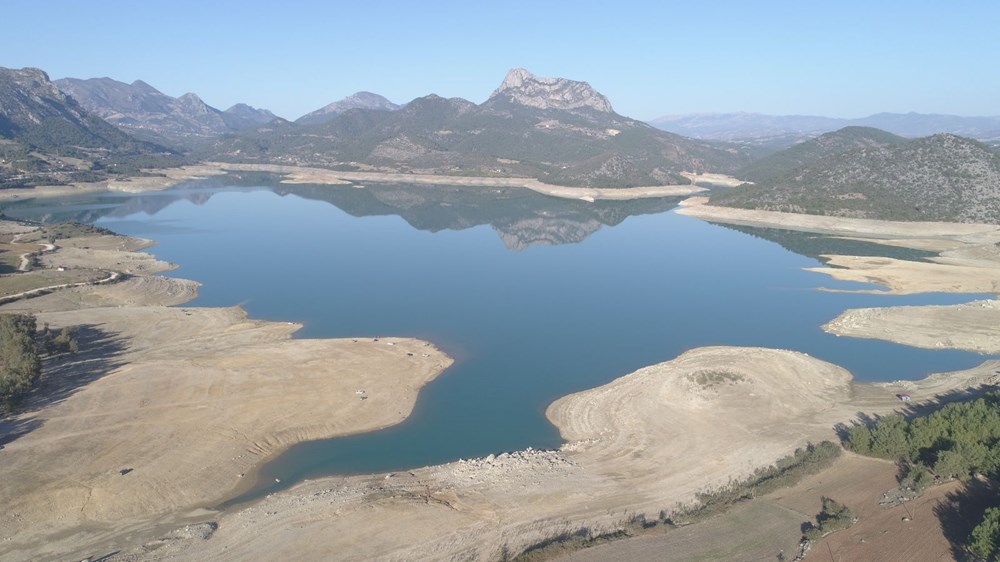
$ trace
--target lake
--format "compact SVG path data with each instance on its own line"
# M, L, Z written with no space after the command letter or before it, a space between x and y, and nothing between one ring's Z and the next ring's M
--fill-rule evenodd
M844 366L865 382L921 377L929 373L973 367L985 358L974 353L918 349L885 342L831 336L819 327L850 307L962 303L978 296L937 294L899 296L818 291L820 287L840 289L870 288L801 270L821 263L815 255L838 250L923 260L928 254L771 229L727 228L672 213L679 199L591 203L556 199L519 189L384 185L348 186L287 186L266 175L241 175L190 182L164 192L136 195L114 194L14 203L3 210L12 217L92 222L124 234L157 239L153 254L181 266L170 274L203 282L196 306L244 306L252 317L305 323L299 338L406 336L428 339L457 359L453 367L423 389L412 416L403 424L373 433L299 444L262 468L258 487L236 501L246 500L314 476L398 470L518 449L558 447L562 440L543 415L548 404L560 396L601 385L644 366L672 359L687 349L709 345L763 346L796 350Z

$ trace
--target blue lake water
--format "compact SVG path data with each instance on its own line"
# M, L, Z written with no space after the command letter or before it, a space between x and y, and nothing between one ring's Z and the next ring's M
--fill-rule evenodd
M831 336L819 328L847 308L964 302L977 296L936 294L901 296L823 292L816 288L855 289L869 286L839 282L801 268L819 265L818 259L786 250L825 252L840 242L780 231L742 232L669 212L676 200L593 204L549 198L523 190L498 190L418 186L280 186L260 178L194 182L166 192L136 196L118 195L14 204L3 210L10 216L93 222L125 234L157 239L153 254L181 266L170 274L203 282L197 306L243 305L253 317L305 323L297 337L414 336L432 341L456 359L455 365L422 391L413 414L405 423L382 431L297 445L261 469L259 485L241 500L314 476L397 470L527 447L550 448L560 445L559 433L543 418L546 406L561 395L601 385L643 366L668 360L691 348L709 345L763 346L798 350L849 368L860 381L893 380L976 366L984 357L967 352L923 350L884 342ZM898 251L875 246L877 253Z

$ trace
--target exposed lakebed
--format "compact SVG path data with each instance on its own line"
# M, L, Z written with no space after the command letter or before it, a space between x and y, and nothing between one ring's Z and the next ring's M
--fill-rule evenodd
M984 358L968 352L924 350L880 341L834 337L819 327L848 308L965 302L978 296L939 294L900 296L817 291L820 286L838 289L868 288L802 270L820 262L785 248L809 254L833 252L843 242L845 254L859 251L857 244L764 228L743 232L671 213L677 199L590 203L555 199L521 189L381 185L355 186L286 186L261 176L194 181L165 192L136 195L115 194L16 203L5 208L7 215L45 220L82 220L159 242L151 251L181 267L171 274L203 282L195 306L244 306L253 317L305 323L298 338L411 336L429 339L457 359L455 365L425 388L407 422L378 432L296 445L261 469L257 486L240 501L318 475L396 470L517 449L558 447L561 438L544 417L545 406L560 396L602 384L644 366L668 360L689 349L709 345L743 345L793 349L844 366L862 381L919 378L929 373L969 368ZM904 250L869 246L862 249L888 255ZM900 259L924 259L926 255L910 253Z

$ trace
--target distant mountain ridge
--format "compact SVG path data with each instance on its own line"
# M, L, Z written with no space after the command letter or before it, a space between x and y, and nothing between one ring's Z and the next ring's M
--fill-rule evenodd
M298 124L317 124L327 122L344 112L353 109L394 111L401 107L380 95L364 91L360 91L347 97L329 104L319 109L304 115L294 121Z
M1000 223L1000 154L978 141L946 133L915 139L906 139L872 128L849 127L805 142L756 162L743 171L742 175L756 177L757 184L738 187L712 197L711 202L718 205L789 212L897 220Z
M179 165L182 161L179 155L161 146L135 139L88 111L58 88L43 71L34 68L14 69L0 68L0 187L16 187L48 183L57 184L78 181L99 181L118 174L138 174L140 167Z
M512 69L491 98L479 105L460 98L447 99L433 94L415 99L396 111L357 108L337 114L328 121L226 135L206 146L201 157L244 162L280 162L316 166L459 175L533 177L556 184L616 187L689 183L680 171L733 171L750 161L746 153L660 131L644 123L614 113L606 98L581 81L537 77L522 69Z
M661 129L695 138L724 141L763 140L772 138L787 137L792 142L850 126L873 127L906 137L919 137L942 133L951 133L986 141L1000 141L1000 116L971 117L951 115L910 113L880 113L861 118L852 119L799 115L769 115L754 113L717 113L664 116L651 120L651 124Z
M84 108L123 130L141 137L159 141L167 141L184 146L198 140L215 137L227 133L268 123L276 118L270 111L254 108L244 104L237 104L225 112L208 105L195 94L187 93L177 98L164 94L141 80L129 84L105 77L86 79L67 78L56 80L55 85L74 98Z

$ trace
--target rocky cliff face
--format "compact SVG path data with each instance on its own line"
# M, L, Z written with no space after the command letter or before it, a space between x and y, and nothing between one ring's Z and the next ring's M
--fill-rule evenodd
M60 89L71 96L84 108L123 130L144 137L158 140L165 139L177 144L183 144L195 140L214 137L248 127L258 126L264 114L275 117L266 110L258 110L240 103L226 112L221 111L207 104L195 94L189 92L175 99L138 80L129 85L109 78L79 79L67 78L54 81ZM245 111L240 106L248 109L255 117L248 119ZM232 114L233 109L239 113Z
M393 111L401 107L380 95L369 92L361 91L305 115L295 121L299 124L313 124L326 122L331 120L339 114L352 109L378 110Z
M36 68L10 69L0 67L0 116L12 126L23 127L40 124L43 119L50 117L64 117L79 121L85 118L85 112L62 92L49 79L46 73Z
M501 85L491 94L491 99L500 98L517 104L539 109L573 110L586 109L612 113L613 109L608 99L593 88L588 83L568 79L539 77L522 68L516 68L509 71Z
M140 166L151 167L163 162L177 162L176 158L162 147L138 141L89 112L55 85L43 71L34 68L16 69L0 68L0 188L65 183L76 181L100 181L113 174L137 171Z

